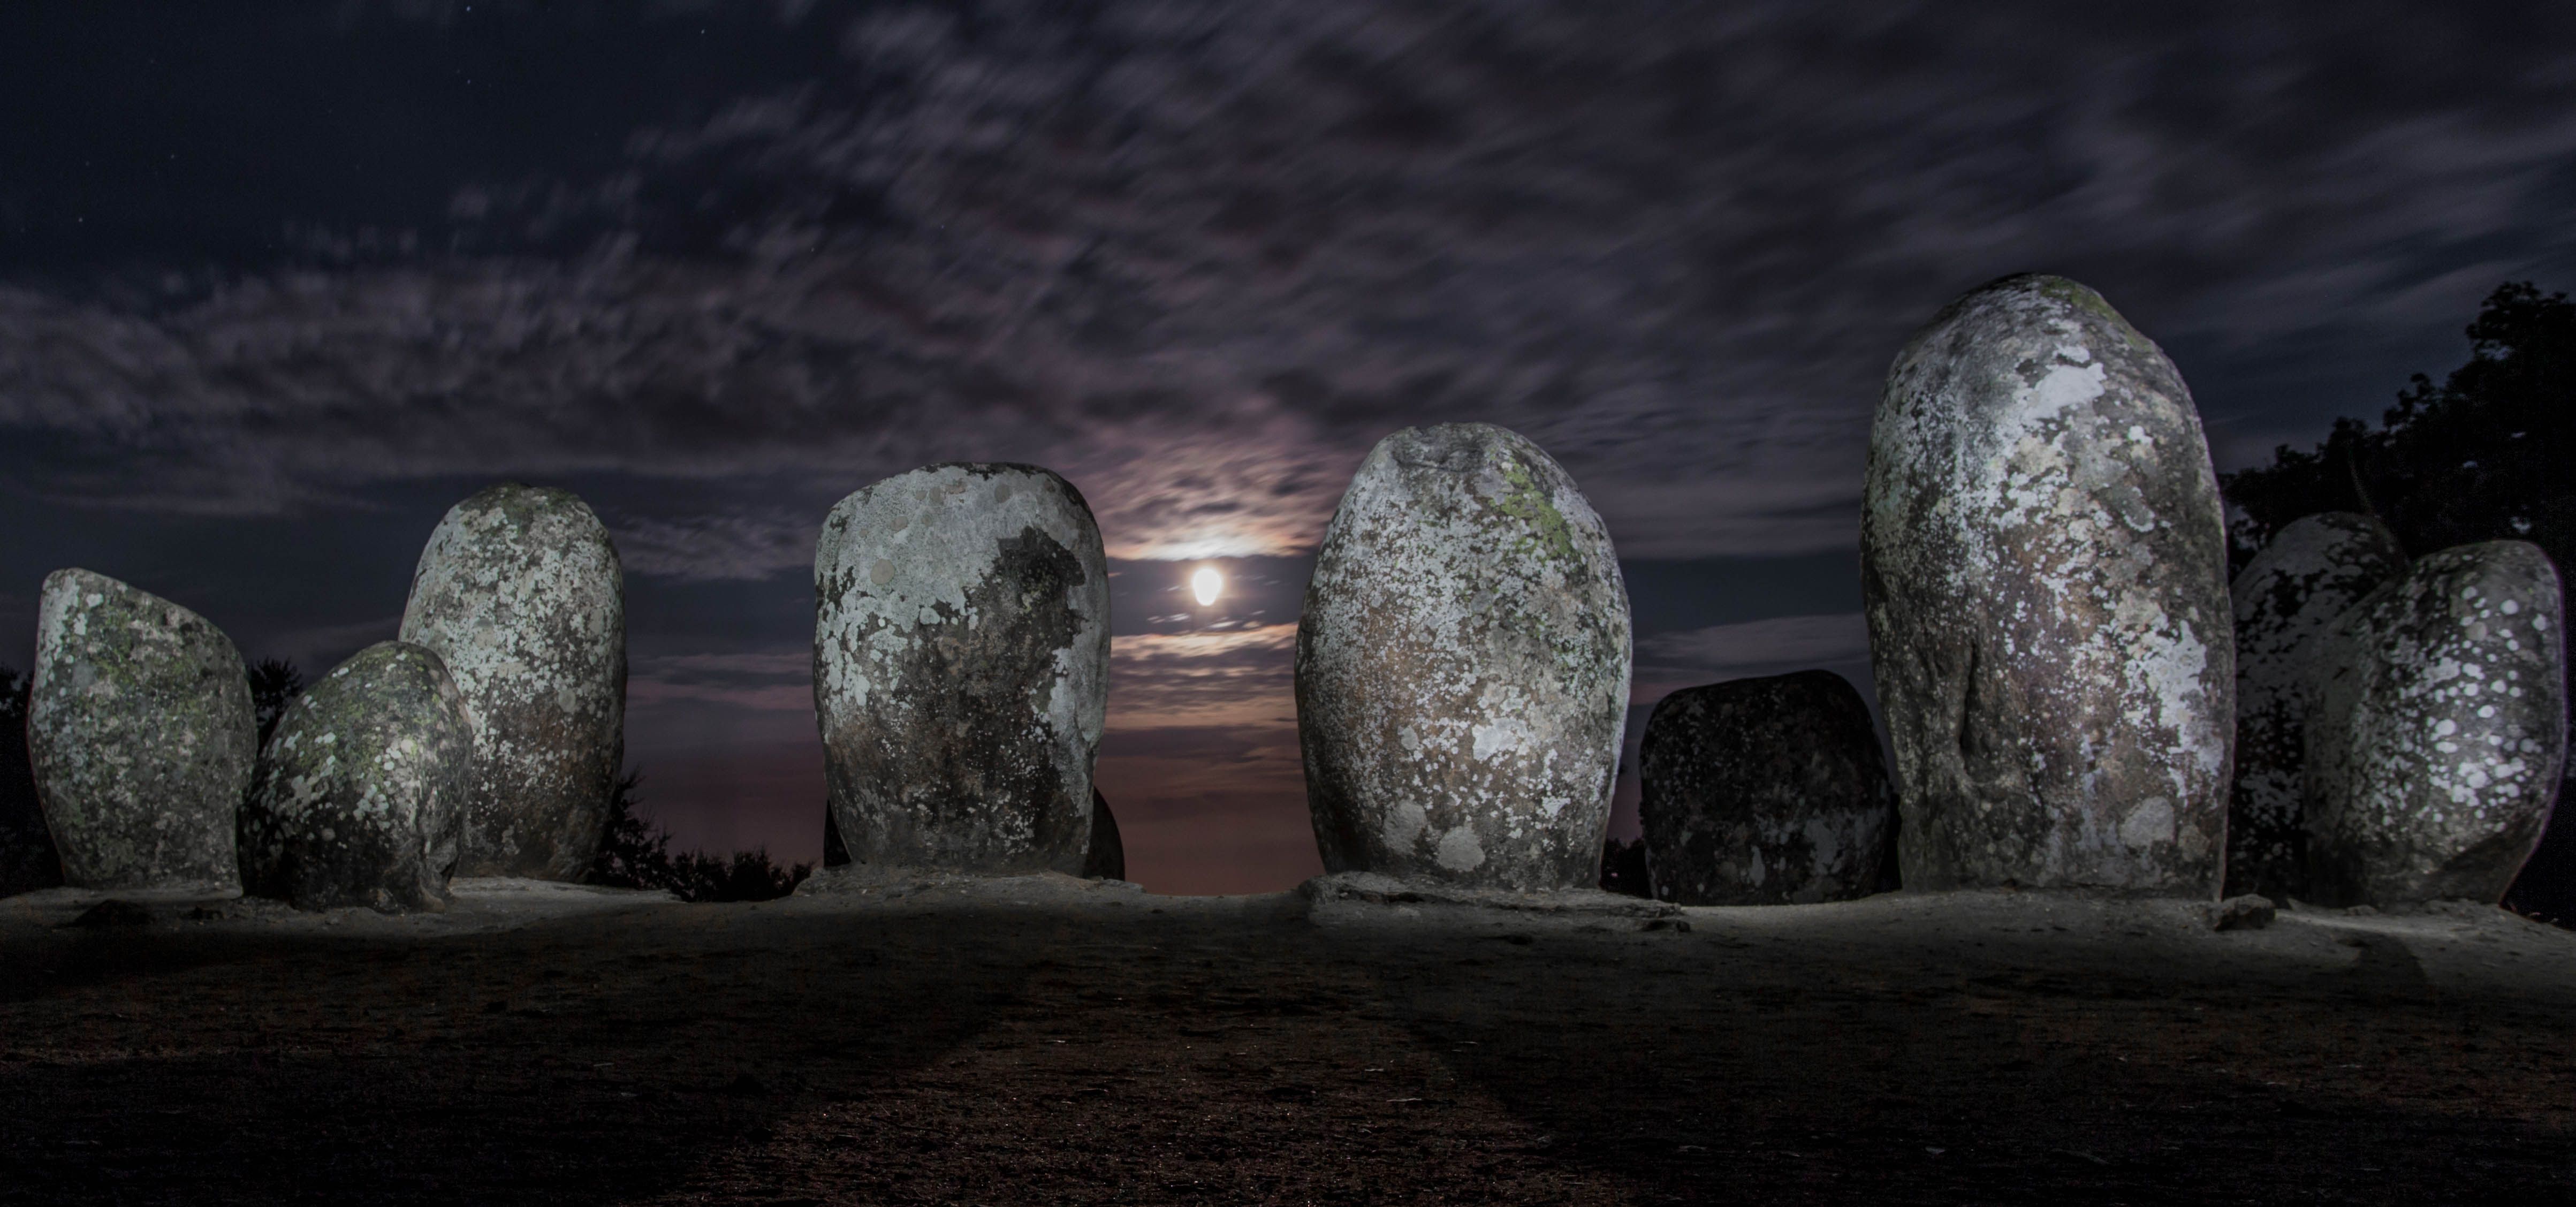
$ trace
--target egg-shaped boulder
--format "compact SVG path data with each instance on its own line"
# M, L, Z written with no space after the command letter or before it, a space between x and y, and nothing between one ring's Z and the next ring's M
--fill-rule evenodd
M853 863L999 874L1082 871L1092 829L1092 771L1106 712L1109 645L1108 577L1102 538L1087 503L1069 482L1042 467L1008 464L941 464L891 477L844 498L828 515L817 546L814 687L834 828Z
M256 726L243 661L230 638L192 610L86 569L64 569L47 576L42 589L27 727L28 750L36 789L65 883L74 888L228 892L240 887L234 823L256 761Z
M2220 887L2233 734L2233 637L2220 498L2198 416L2183 381L2163 353L2089 288L2059 278L2025 274L1980 287L1944 308L1897 356L1873 422L1862 527L1863 589L1876 679L1901 785L1901 879L1910 890L2004 885L2090 887L2214 898Z
M382 912L443 911L459 856L466 802L474 764L470 712L441 659L423 646L393 640L366 648L323 676L289 706L262 754L257 782L241 814L240 842L243 888L251 895L286 900L302 910L364 905Z
M2304 786L2310 891L2323 904L2402 906L2440 899L2498 902L2541 837L2555 802L2567 743L2561 585L2555 568L2540 548L2519 540L2457 546L2427 556L2336 619L2320 642L2318 703L2307 732Z
M483 490L453 507L434 530L417 565L399 636L441 658L473 722L474 764L467 793L459 875L577 880L590 869L601 842L622 757L626 667L622 566L606 530L589 506L570 491L505 483Z
M1608 531L1566 472L1535 443L1499 426L1465 423L1406 429L1381 440L1362 463L1328 526L1306 595L1295 655L1295 692L1312 821L1327 872L1368 872L1421 882L1527 891L1591 888L1599 873L1631 672L1630 606Z
M2357 513L2322 513L2286 524L2238 574L2231 586L2236 648L2236 729L2225 895L2260 894L2276 900L2308 897L2302 789L2306 728L2316 703L2318 637L2345 610L2404 571L2407 559L2393 535L2375 518Z
M1853 899L1879 890L1891 868L1897 825L1895 797L1866 704L1850 683L1831 671L1809 670L1784 675L1741 679L1676 691L1655 705L1640 741L1640 816L1654 897L1683 905L1799 904Z

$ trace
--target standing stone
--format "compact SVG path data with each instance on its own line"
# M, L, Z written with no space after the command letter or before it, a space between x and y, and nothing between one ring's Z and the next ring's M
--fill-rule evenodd
M2237 663L2235 764L2228 834L2226 895L2259 894L2275 899L2308 897L2305 826L2301 804L2305 732L2316 701L2317 667L2312 642L2347 608L2405 570L2405 556L2392 534L2372 516L2326 512L2286 525L2241 572L2231 586Z
M600 845L623 752L622 726L626 677L621 563L604 527L580 497L560 489L504 484L481 491L448 511L421 555L400 632L401 640L425 647L442 659L473 721L474 765L467 793L460 875L577 880L589 870Z
M257 783L243 811L239 833L244 890L313 910L365 905L383 912L444 909L459 854L464 807L474 765L472 723L461 694L436 653L395 640L368 647L333 670L292 703L263 754Z
M1984 286L1947 306L1896 358L1873 425L1863 520L1863 587L1875 672L1901 785L1900 870L1910 890L2000 885L2101 887L2214 897L2220 886L2233 728L2233 649L2220 498L2196 410L2166 356L2088 288L2059 278L2025 274Z
M78 568L50 574L43 585L27 734L35 783L67 884L75 888L234 891L239 886L234 822L255 763L255 724L242 660L234 644L214 625L185 608L110 578Z
M1746 905L1808 903L1854 899L1877 890L1891 858L1897 829L1896 802L1866 704L1846 680L1829 671L1809 670L1786 675L1743 679L1673 692L1655 706L1642 737L1640 814L1655 897L1682 905Z
M2560 582L2546 554L2524 541L2497 541L2456 547L2431 554L2336 619L2318 645L2322 678L2316 715L2308 730L2306 792L2311 890L2324 903L2393 906L2455 897L2493 904L2500 899L2548 825L2565 754L2566 719Z
M1116 822L1107 803L1095 787L1093 794L1093 809L1090 836L1083 874L1084 878L1125 880L1125 865L1122 839Z
M826 520L816 552L815 693L835 827L854 862L989 873L1081 872L1091 831L1093 762L1105 718L1109 641L1108 579L1101 535L1084 499L1068 481L1041 467L1005 464L942 464L887 478L842 500Z
M1354 477L1325 534L1304 604L1296 651L1295 684L1311 815L1327 872L1372 872L1409 880L1520 891L1590 888L1597 882L1632 667L1628 599L1608 533L1569 475L1538 446L1516 433L1483 423L1400 430L1377 444Z

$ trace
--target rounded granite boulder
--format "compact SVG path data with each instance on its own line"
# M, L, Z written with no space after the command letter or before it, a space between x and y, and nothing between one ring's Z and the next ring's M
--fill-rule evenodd
M1665 697L1652 711L1640 744L1640 814L1654 896L1684 906L1797 904L1854 899L1880 889L1892 862L1897 825L1895 797L1866 704L1848 681L1830 671L1810 670L1785 675L1742 679L1677 691Z
M2318 704L2307 731L2305 793L2310 891L2322 903L2386 907L2446 899L2498 902L2539 840L2555 802L2566 745L2562 595L2557 572L2540 548L2521 541L2496 541L2450 548L2419 559L2406 573L2341 614L2320 641Z
M304 910L365 905L383 912L444 909L460 853L464 808L474 763L472 723L463 698L438 655L423 647L394 640L369 647L330 671L292 703L263 753L257 783L241 814L240 843L243 885L250 895L283 899Z
M1109 644L1109 581L1101 534L1083 497L1068 481L1041 467L1006 464L941 464L888 478L848 496L829 513L817 545L814 686L834 827L853 863L1004 874L1082 871L1092 829L1092 771L1106 712Z
M2005 885L2107 888L2214 898L2220 887L2233 734L2233 646L2221 503L2198 417L2184 384L2164 354L2089 288L2058 278L2026 274L1990 283L1945 307L1897 356L1874 420L1863 511L1863 589L1875 674L1901 784L1901 876L1909 890Z
M254 769L256 732L244 665L236 647L216 626L184 607L91 571L65 568L47 577L42 590L26 735L34 781L66 884L76 888L232 892L239 884L234 821Z
M504 484L481 491L452 508L433 532L418 563L399 636L441 658L474 724L474 764L467 793L459 875L576 880L590 868L605 830L608 806L622 758L626 669L621 562L604 526L580 497L560 489Z
M2318 636L2349 607L2404 571L2407 558L2391 533L2376 518L2354 513L2323 513L2288 523L2239 573L2231 586L2236 647L2236 732L2225 895L2260 894L2275 899L2308 897L2302 791L2305 732L2316 702Z
M1467 423L1405 429L1379 442L1358 470L1328 527L1305 599L1295 658L1295 692L1312 821L1327 872L1369 872L1415 881L1521 891L1591 888L1597 880L1632 668L1629 602L1607 530L1564 469L1530 440L1500 427Z

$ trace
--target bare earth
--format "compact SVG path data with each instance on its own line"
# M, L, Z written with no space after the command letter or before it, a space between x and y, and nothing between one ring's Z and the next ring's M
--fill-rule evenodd
M1184 899L1044 877L877 887L750 906L687 906L638 894L507 881L460 881L460 905L445 916L305 915L262 903L151 903L118 924L65 926L100 898L61 890L0 901L0 1203L709 1203L2548 1202L2576 1194L2576 936L2486 909L2383 918L2288 912L2266 930L2213 932L2198 905L2039 894L1897 894L1839 906L1683 910L1688 929L1637 917L1275 896Z

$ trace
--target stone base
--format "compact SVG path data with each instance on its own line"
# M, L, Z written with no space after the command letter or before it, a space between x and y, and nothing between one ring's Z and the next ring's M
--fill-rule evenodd
M1022 875L994 875L878 864L853 863L816 870L796 887L793 897L874 896L888 901L944 889L965 896L1023 898L1037 897L1143 895L1143 886L1123 880L1081 878L1054 871Z
M1466 888L1410 882L1375 873L1354 872L1323 875L1301 883L1296 892L1316 907L1352 903L1392 906L1431 906L1475 908L1574 918L1666 919L1682 917L1682 907L1669 903L1590 889L1537 892Z

